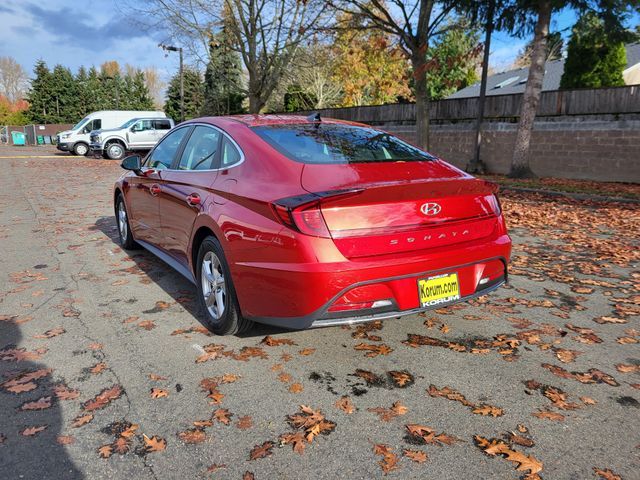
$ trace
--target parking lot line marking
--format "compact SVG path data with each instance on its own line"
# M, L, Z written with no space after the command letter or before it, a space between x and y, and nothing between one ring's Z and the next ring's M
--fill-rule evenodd
M70 158L73 156L69 155L61 155L43 156L23 155L17 156L0 156L0 159L14 159L35 158Z

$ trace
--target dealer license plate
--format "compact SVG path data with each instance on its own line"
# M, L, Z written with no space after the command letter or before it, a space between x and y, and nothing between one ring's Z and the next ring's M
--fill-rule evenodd
M421 307L428 307L451 302L460 299L460 294L458 277L457 273L449 273L418 280L418 284L419 298Z

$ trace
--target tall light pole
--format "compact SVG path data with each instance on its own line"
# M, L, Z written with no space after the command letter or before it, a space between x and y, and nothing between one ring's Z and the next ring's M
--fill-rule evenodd
M184 122L184 81L183 58L183 51L182 47L178 47L161 44L159 44L159 47L166 51L170 51L179 52L179 64L180 86L180 122Z

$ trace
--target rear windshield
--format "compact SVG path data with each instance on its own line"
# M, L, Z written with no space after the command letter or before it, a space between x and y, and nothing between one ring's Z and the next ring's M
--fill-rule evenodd
M372 162L420 161L432 160L436 158L416 148L389 134L368 128L339 124L316 123L318 124L296 124L261 126L253 127L253 131L281 153L293 160L304 163L323 164L342 164Z

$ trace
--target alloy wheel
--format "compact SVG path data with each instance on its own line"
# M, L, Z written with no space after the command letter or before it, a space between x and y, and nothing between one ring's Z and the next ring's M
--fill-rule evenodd
M118 224L120 236L123 244L126 240L128 232L127 221L127 216L123 200L118 203Z
M202 291L204 298L204 302L210 314L215 320L219 320L223 315L226 308L227 294L225 282L225 273L221 262L217 255L213 252L209 250L203 257L201 268L201 275Z

